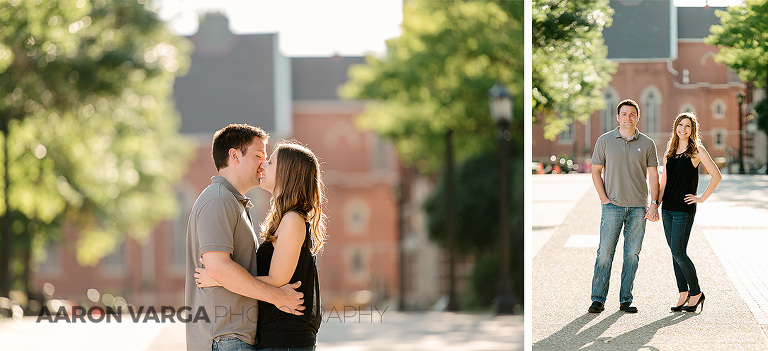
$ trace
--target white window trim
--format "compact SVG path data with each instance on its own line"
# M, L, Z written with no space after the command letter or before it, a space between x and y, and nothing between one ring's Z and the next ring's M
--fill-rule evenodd
M690 103L684 103L680 108L679 113L689 112L695 114L693 115L697 115L695 107Z
M723 100L718 98L713 101L711 105L712 115L714 119L724 119L727 114L727 106L724 102ZM722 114L718 114L716 113L718 104L721 106L722 110Z
M652 85L648 86L642 91L639 103L641 111L640 112L640 122L644 127L640 130L653 139L658 140L660 139L662 127L661 126L661 107L663 103L663 96L660 91L656 86ZM646 107L647 103L647 98L650 93L653 93L655 100L658 104L658 110L656 114L655 129L651 128L652 126L650 122L650 114Z
M723 128L713 128L711 132L712 138L712 144L715 149L720 150L724 150L726 145L727 132L728 131ZM724 141L721 143L717 143L717 137L716 137L719 132L722 136L721 140Z

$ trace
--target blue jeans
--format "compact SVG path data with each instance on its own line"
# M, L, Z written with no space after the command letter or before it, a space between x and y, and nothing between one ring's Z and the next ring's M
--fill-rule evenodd
M679 211L662 210L662 220L667 242L671 250L673 261L673 266L679 292L689 291L689 296L693 295L697 295L701 292L694 264L687 254L687 248L694 219L695 213L691 213Z
M216 340L214 340L212 346L212 351L255 351L257 346L251 345L235 337L223 337Z
M259 349L259 351L314 351L316 350L316 346L311 346L313 347L292 348L271 348Z
M621 230L624 228L624 249L620 293L620 303L632 302L633 298L632 293L633 284L638 265L646 224L645 216L646 212L645 207L620 207L609 203L602 205L602 211L600 231L600 241L597 253L592 283L592 301L605 303L608 290L613 259Z

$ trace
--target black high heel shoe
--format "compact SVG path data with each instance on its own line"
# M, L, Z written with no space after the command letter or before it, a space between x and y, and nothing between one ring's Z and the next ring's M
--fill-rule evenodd
M671 307L671 311L674 312L681 312L685 306L685 304L689 301L690 297L689 295L684 302L680 305Z
M705 299L705 296L702 291L700 298L696 304L692 306L683 306L683 310L687 312L695 312L698 306L701 305L701 311L703 311L703 303Z

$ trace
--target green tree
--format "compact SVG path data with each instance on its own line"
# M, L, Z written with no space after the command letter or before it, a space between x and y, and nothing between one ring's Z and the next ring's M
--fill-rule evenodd
M607 48L604 44L602 33L604 28L611 25L613 13L608 0L533 0L532 15L532 77L533 93L532 110L534 123L544 123L545 138L552 140L570 124L577 120L583 122L596 110L603 108L604 104L602 92L607 86L616 68L616 63L607 60Z
M713 25L710 29L712 34L704 40L707 44L720 46L720 51L715 57L716 61L723 62L738 73L741 79L746 82L754 82L756 86L768 88L768 0L747 0L740 5L729 7L727 11L718 10L714 13L720 18L721 25ZM755 106L758 126L768 135L768 116L765 98Z
M59 238L61 225L76 229L79 234L76 244L78 261L82 264L95 264L128 235L141 238L147 235L158 221L173 214L175 207L172 185L183 173L191 144L178 134L179 120L171 99L174 78L186 69L191 46L182 38L172 35L143 1L70 1L0 0L0 115L2 126L4 189L0 209L6 219L2 232L0 263L1 296L8 296L10 278L16 278L16 285L27 284L17 278L27 276L31 251ZM11 212L17 220L11 221Z
M450 130L460 170L471 168L476 164L474 158L496 154L498 129L490 117L488 91L497 81L505 84L518 103L514 105L514 118L508 131L511 135L510 163L522 164L523 120L521 97L523 90L523 1L415 1L405 3L401 36L387 41L387 53L382 57L368 56L367 64L350 68L350 80L340 89L343 97L370 100L359 121L360 125L393 140L403 161L426 173L434 173L444 162L446 151L446 135ZM498 182L497 164L481 162L485 191L470 195L473 189L460 178L455 184L457 209L456 224L457 241L467 248L464 253L474 253L481 257L494 250L490 241L498 240L498 225L495 232L479 233L486 227L473 229L472 234L486 236L480 246L462 239L462 228L471 227L473 218L463 217L463 202L488 208L496 204L497 210L490 210L482 220L498 224ZM427 206L430 223L445 223L446 215L438 206ZM522 171L510 173L509 187L522 191ZM513 242L513 257L522 257L522 244ZM522 211L518 211L514 221L519 220L520 227L513 225L511 231L522 231ZM445 243L445 235L434 233L433 239ZM440 197L446 185L439 185L434 196ZM522 192L513 191L516 201L522 202ZM443 232L444 226L435 226L433 230ZM497 287L484 286L495 292Z
M495 285L499 278L499 223L499 156L495 150L489 150L472 157L457 167L456 174L456 183L461 185L456 188L455 196L457 223L457 250L463 254L476 254L478 258L472 277L473 301L481 305L489 305L498 292ZM523 200L523 177L514 177L509 184L510 191L508 195L508 218L511 231L510 249L513 254L510 270L514 283L514 292L520 302L524 292L524 263L521 249L524 245ZM441 173L437 186L423 206L429 215L427 224L430 237L440 243L446 240L445 219L445 174ZM517 174L522 175L524 171L518 155L508 155L508 174Z
M764 98L758 102L754 106L754 110L756 114L756 122L759 129L763 131L768 136L768 98ZM768 166L766 171L768 174Z
M373 130L394 141L403 160L425 172L435 171L442 162L445 148L445 132L453 130L457 159L462 160L485 149L495 147L496 128L491 120L488 102L488 90L498 81L506 85L519 102L523 89L523 34L522 29L523 1L449 1L415 1L405 3L401 36L387 41L387 51L384 57L368 56L365 64L350 68L350 80L341 89L341 95L348 98L372 100L359 120L360 126ZM521 145L523 139L522 102L515 105L515 118L510 129L515 142Z
M718 10L714 13L720 18L721 25L713 25L710 29L712 34L704 40L707 44L720 46L720 52L715 56L715 60L726 63L730 68L738 72L741 79L746 82L755 82L758 87L765 86L768 69L768 0L745 0L743 4L729 7L727 11Z

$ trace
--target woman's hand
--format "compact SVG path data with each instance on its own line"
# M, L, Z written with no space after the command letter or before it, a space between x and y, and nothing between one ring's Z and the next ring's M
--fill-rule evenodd
M703 203L704 201L701 197L695 196L691 194L687 194L684 198L685 203L691 205L689 204L699 203Z
M199 288L211 287L216 286L222 286L218 282L210 277L207 272L206 269L197 267L195 270L196 273L194 275L196 283ZM201 264L202 262L202 258L200 258Z

